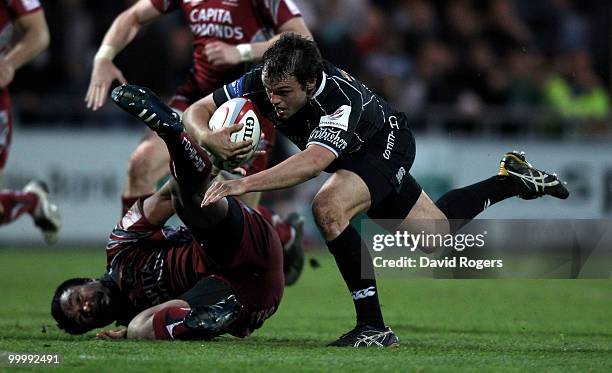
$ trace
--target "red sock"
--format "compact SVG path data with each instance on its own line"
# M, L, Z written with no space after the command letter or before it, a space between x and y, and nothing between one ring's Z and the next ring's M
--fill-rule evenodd
M129 197L123 196L121 197L122 209L122 216L124 216L129 209L135 204L137 200L141 199L145 199L151 196L153 194L147 194L143 195L134 197Z
M154 314L153 321L153 325L155 337L157 339L165 340L174 339L180 339L187 340L195 337L193 330L186 327L183 322L185 317L188 315L191 310L190 308L174 307L166 307Z
M293 242L294 237L293 228L282 220L279 215L278 215L268 208L262 205L258 205L257 208L258 212L273 226L279 237L283 248L290 246Z
M5 191L0 192L0 205L3 211L0 214L0 225L4 225L16 220L24 213L32 213L38 204L38 196L33 193L26 193L19 191Z
M180 185L198 185L206 180L212 169L212 163L204 149L199 146L190 136L186 131L179 134L171 134L160 136L166 143L171 158L170 167L172 175Z

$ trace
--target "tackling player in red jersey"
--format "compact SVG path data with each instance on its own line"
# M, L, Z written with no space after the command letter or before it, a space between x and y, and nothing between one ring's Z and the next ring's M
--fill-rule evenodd
M115 80L126 84L126 78L111 60L132 41L142 26L152 22L169 13L181 10L186 18L193 35L193 62L192 69L182 85L178 87L168 105L179 114L196 101L237 78L245 71L245 64L260 59L266 49L283 33L292 32L312 39L312 37L302 18L299 10L292 0L203 0L141 0L117 17L107 32L95 59L90 83L85 100L88 107L95 111L105 104L110 88ZM151 195L155 190L156 183L168 174L168 154L162 141L148 130L128 161L128 177L122 193L123 213L138 199ZM285 223L264 206L258 206L260 193L253 193L240 198L264 215L275 227L286 250L301 236L303 219L295 214L291 215ZM248 175L256 173L266 168L269 151L265 152L244 167ZM270 151L276 139L272 123L266 121L261 124L265 137L264 148ZM225 147L229 145L229 135L234 129L227 129L219 132L215 140ZM237 156L247 152L250 144L234 145L232 156Z
M112 231L107 248L107 271L99 280L85 279L68 280L59 286L52 301L52 313L61 328L72 334L80 334L117 320L119 324L128 325L127 329L99 332L100 338L195 339L208 338L227 333L241 337L247 336L276 311L283 293L283 256L280 241L272 226L256 211L234 198L224 199L206 209L199 208L201 198L214 176L212 163L204 150L197 145L183 129L179 117L147 90L133 86L123 86L114 89L113 98L119 106L135 115L145 109L156 114L164 125L149 124L165 142L171 158L172 180L151 197L137 202ZM165 221L176 212L188 229L164 227Z
M49 46L49 33L43 10L38 0L0 0L0 151L0 183L7 161L12 138L12 123L11 102L8 88L14 77L15 71L35 57ZM46 241L50 243L55 242L60 225L59 217L56 206L48 201L48 190L44 183L34 181L29 183L20 191L14 191L6 190L0 191L0 225L8 224L17 219L25 213L31 214L35 223L42 231ZM17 27L24 33L13 43L13 39Z

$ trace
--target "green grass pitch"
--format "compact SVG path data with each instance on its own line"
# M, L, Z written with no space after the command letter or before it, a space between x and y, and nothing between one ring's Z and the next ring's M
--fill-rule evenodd
M401 347L392 349L348 349L326 348L325 344L353 326L353 306L331 258L326 252L315 254L321 264L318 269L307 267L299 284L286 290L283 302L277 314L252 336L245 339L223 337L211 342L98 341L93 339L93 333L76 338L57 330L49 314L49 304L52 291L61 280L74 276L98 276L104 269L103 250L91 251L47 249L20 251L4 249L0 251L0 351L64 354L62 370L87 371L220 371L425 371L612 371L612 283L608 280L474 280L380 279L379 286L386 321L400 337Z

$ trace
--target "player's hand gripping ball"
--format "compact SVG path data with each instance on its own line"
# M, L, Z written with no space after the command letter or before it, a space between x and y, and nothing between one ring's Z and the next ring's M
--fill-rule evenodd
M234 98L226 102L219 107L211 117L209 123L209 128L214 131L226 127L231 127L237 124L244 124L241 129L232 133L230 140L235 143L252 140L252 146L250 151L245 155L235 159L224 160L218 157L212 156L212 161L216 167L226 170L233 170L249 160L254 156L258 147L261 136L260 117L256 107L250 99L240 98Z

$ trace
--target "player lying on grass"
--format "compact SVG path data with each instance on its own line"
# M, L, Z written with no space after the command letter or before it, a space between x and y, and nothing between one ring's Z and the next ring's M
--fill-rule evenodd
M165 142L171 156L172 180L151 197L137 202L124 216L112 232L107 247L107 272L99 279L71 279L61 284L53 296L51 311L60 328L71 334L80 334L116 321L127 328L97 333L100 338L195 339L209 338L227 333L241 337L247 336L275 312L281 300L284 285L283 254L280 241L272 226L257 212L233 197L224 199L205 208L200 207L201 200L215 174L212 164L204 150L185 132L177 115L168 110L155 110L165 116L159 120L169 125L158 127L151 121L151 129L155 130ZM134 96L121 87L114 91L113 98L118 105L127 110L140 112L144 101L134 100ZM176 212L187 228L164 227L166 220Z

